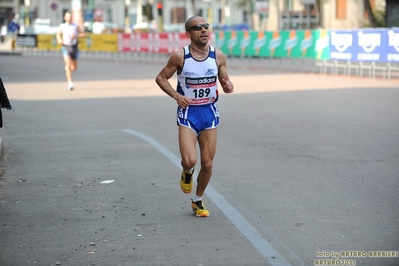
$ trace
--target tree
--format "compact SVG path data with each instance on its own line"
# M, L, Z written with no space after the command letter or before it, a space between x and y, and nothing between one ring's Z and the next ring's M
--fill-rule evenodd
M198 13L196 9L195 0L191 0L191 4L193 13L194 15L198 15Z
M375 28L377 25L376 19L373 12L371 5L370 0L364 0L364 4L365 10L367 13L370 24L371 27Z

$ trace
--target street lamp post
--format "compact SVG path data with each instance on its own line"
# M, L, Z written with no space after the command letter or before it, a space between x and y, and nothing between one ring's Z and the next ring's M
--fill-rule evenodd
M15 11L14 14L15 12L14 17L15 15L20 13L20 1L14 1L14 7Z
M159 0L157 4L158 16L158 21L157 26L158 24L158 30L159 32L163 32L163 4L162 0Z
M226 0L221 0L222 11L221 14L221 23L222 25L226 24Z
M30 0L26 0L24 1L25 7L25 25L28 26L30 25L29 15L30 5Z
M142 0L137 0L137 13L136 24L138 24L142 22L142 15L143 17L142 8Z
M89 31L92 31L93 26L94 10L94 0L88 0L88 8L91 15L90 17L89 26Z
M125 18L125 33L129 33L130 31L130 19L129 15L130 5L130 0L125 0L124 14Z
M209 24L209 29L212 30L212 26L213 22L212 18L213 14L212 15L212 10L210 2L212 0L204 0L202 1L207 3L207 8L206 6L207 12L207 20Z

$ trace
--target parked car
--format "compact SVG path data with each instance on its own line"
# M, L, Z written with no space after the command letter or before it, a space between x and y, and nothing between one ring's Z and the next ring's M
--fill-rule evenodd
M56 34L58 31L59 26L51 26L51 21L50 19L42 18L36 18L33 23L32 26L28 27L25 28L25 33L42 34Z
M92 33L96 34L100 34L107 33L107 34L114 33L124 32L124 29L118 26L118 24L116 23L104 21L105 22L95 21L92 25ZM84 25L86 29L89 28L89 22L85 22Z
M176 23L174 24L165 24L163 27L164 32L185 32L185 24L183 23Z
M132 28L133 32L157 32L157 25L155 24L145 22L141 22L141 23L134 24Z

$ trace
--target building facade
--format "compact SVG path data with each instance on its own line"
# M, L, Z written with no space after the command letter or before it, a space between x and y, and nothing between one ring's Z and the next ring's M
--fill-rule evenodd
M314 28L336 29L361 28L367 25L368 20L363 1L359 0L251 0L245 1L237 0L116 0L79 0L82 6L83 20L88 21L96 20L116 23L121 28L131 30L133 26L142 23L152 23L159 30L182 30L185 20L194 14L204 16L215 29L219 29L236 27L236 29L247 26L252 29L259 30L270 30ZM66 11L71 9L71 2L76 0L0 0L0 25L10 22L16 13L20 15L20 23L27 25L32 23L37 18L49 19L51 26L56 26L63 22L63 15ZM385 0L370 0L373 10L385 10Z

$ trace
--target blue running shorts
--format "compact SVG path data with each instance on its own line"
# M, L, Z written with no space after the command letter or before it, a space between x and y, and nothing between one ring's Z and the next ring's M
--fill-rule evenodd
M191 105L185 109L179 106L177 109L177 125L179 125L191 128L196 134L198 136L201 131L208 129L216 128L219 124L219 111L216 104L212 103L207 105Z

